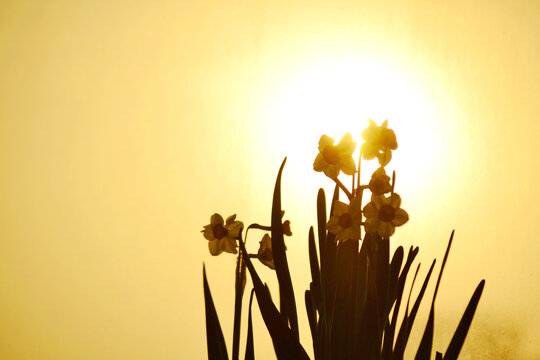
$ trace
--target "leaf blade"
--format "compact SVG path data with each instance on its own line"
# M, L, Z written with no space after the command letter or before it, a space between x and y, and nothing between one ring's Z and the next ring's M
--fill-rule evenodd
M205 304L206 324L207 343L208 359L211 360L227 360L228 356L225 342L219 321L210 290L208 283L204 263L203 265L203 283Z

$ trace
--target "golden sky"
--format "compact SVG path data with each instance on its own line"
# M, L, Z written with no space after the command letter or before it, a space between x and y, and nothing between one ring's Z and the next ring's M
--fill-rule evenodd
M213 213L235 214L245 223L269 223L273 183L283 156L289 156L283 177L283 202L295 236L286 240L297 300L308 286L307 232L314 221L317 188L332 189L330 181L312 169L319 138L324 132L338 139L348 130L358 142L369 117L395 128L399 147L390 166L397 171L397 188L412 219L392 237L393 245L419 245L424 274L433 256L441 259L452 228L457 232L437 301L435 349L444 350L477 283L484 277L487 282L462 359L539 358L539 291L540 161L536 147L540 130L540 9L539 1L470 0L302 1L31 1L1 1L0 7L0 359L201 359L206 357L201 265L205 263L230 353L232 333L234 255L211 257L200 231ZM270 339L256 309L255 347L259 359L272 358ZM298 301L303 346L311 349L304 306ZM261 276L275 289L275 275L261 267Z

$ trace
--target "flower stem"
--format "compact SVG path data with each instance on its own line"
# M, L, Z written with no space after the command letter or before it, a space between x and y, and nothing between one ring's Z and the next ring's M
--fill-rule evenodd
M360 187L360 183L361 179L360 180L361 174L361 167L362 153L362 149L360 149L359 156L358 166L357 177L357 186L358 190Z
M233 349L232 360L239 360L239 350L240 330L242 306L242 300L245 287L246 277L246 265L243 256L242 252L239 252L237 259L237 264L235 274L235 306L234 313L233 336ZM241 237L239 241L242 241Z
M332 178L340 188L342 190L343 190L349 199L350 200L351 200L353 196L352 195L343 183L336 177Z

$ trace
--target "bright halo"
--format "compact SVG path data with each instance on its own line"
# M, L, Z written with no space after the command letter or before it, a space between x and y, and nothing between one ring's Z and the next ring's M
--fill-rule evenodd
M380 125L385 119L389 119L389 127L397 133L398 149L393 154L393 159L386 169L397 172L397 187L407 190L409 194L433 181L433 172L438 156L436 145L439 140L434 112L420 84L401 72L396 67L377 60L360 59L318 61L301 67L274 81L275 85L271 93L271 100L267 100L261 110L266 122L267 131L272 133L272 139L278 141L272 146L277 146L298 163L310 168L317 153L318 140L323 133L335 138L336 144L346 132L350 132L357 143L355 158L358 159L358 152L362 139L360 134L364 128L368 126L368 119L372 118ZM376 160L362 162L362 179L365 183L371 174L378 166Z

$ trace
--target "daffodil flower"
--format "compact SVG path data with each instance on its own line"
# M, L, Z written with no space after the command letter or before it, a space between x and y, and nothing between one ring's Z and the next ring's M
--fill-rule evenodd
M319 153L316 158L313 165L315 171L319 172L323 171L329 178L336 178L342 170L345 174L352 175L356 173L356 165L352 155L357 144L354 142L350 133L346 133L337 145L334 145L334 139L326 135L324 135L320 138L318 147Z
M272 269L275 269L274 260L273 258L272 247L271 237L267 234L265 234L260 242L260 246L258 252L257 257L261 262L262 263Z
M287 236L292 236L292 234L290 226L290 220L285 220L282 224L283 234ZM283 219L285 212L283 209L281 212L281 218Z
M237 252L237 240L243 227L243 223L239 221L235 221L236 215L228 217L225 224L222 216L217 213L211 216L210 223L209 225L204 226L203 235L209 242L208 244L211 255L216 256L220 254L224 251L229 253L236 254Z
M371 119L369 119L370 124L362 133L362 138L366 141L362 144L361 149L362 155L365 160L369 160L377 157L381 166L386 166L390 161L392 156L391 151L397 149L397 145L396 136L393 130L387 128L388 124L386 119L380 127Z
M392 187L390 183L390 177L385 173L384 167L380 167L373 173L370 181L368 185L369 189L373 195L382 195L391 191Z
M390 237L395 231L395 227L405 224L410 219L406 211L400 208L401 202L401 197L395 193L388 197L373 195L370 202L364 207L363 212L366 219L365 222L365 228L367 233L374 233L378 232L382 237Z
M331 233L335 235L335 240L340 241L357 240L360 238L361 214L361 204L359 198L353 198L350 205L339 201L335 203L333 213L326 226L327 230Z

